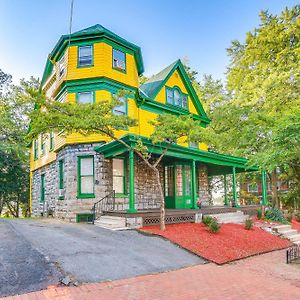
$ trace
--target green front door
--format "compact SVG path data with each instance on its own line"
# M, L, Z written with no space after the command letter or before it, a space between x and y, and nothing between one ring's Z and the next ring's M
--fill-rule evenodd
M174 208L183 209L192 208L192 174L191 165L186 163L175 163L165 167L165 196L166 208Z

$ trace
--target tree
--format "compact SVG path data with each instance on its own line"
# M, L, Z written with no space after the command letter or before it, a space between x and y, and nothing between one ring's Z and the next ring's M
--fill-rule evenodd
M199 122L193 120L190 116L160 115L155 120L149 121L154 127L154 131L150 138L154 144L160 143L164 143L165 148L160 156L154 157L146 146L139 140L134 148L118 137L117 130L126 127L132 127L137 125L137 121L129 116L117 116L112 113L114 107L120 105L118 98L124 96L125 91L120 91L118 97L112 97L111 101L105 100L92 104L72 104L67 102L63 103L50 99L46 99L44 95L37 90L30 90L29 93L36 102L38 108L30 114L31 120L31 130L28 136L30 140L35 139L39 134L44 134L50 131L58 132L63 131L64 136L74 132L86 135L98 133L110 138L122 144L129 150L133 150L140 159L154 172L160 196L160 226L163 231L165 228L165 205L163 189L161 184L159 168L159 164L169 148L173 144L179 139L184 137L194 141L199 140L201 129Z

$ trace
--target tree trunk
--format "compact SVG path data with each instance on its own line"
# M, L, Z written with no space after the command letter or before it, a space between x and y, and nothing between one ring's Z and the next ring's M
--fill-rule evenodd
M272 198L273 206L277 208L281 207L280 206L278 195L277 186L277 176L276 169L274 169L271 174L272 191Z
M156 168L155 173L156 177L159 191L160 197L160 229L164 231L165 229L165 202L163 189L161 183L159 170L157 169Z

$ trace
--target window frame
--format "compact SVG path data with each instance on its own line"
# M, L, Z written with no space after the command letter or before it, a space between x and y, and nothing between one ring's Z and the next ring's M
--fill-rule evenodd
M49 145L50 143L49 148L51 152L53 150L55 145L54 142L54 133L52 132L50 132L49 137Z
M128 190L127 186L128 180L128 162L127 158L123 157L116 157L112 159L112 179L114 179L114 177L123 177L123 193L115 193L115 197L127 197L128 195ZM122 160L123 162L123 167L124 175L122 176L114 176L113 169L113 160L115 159Z
M95 198L95 168L94 155L85 155L81 156L78 156L77 159L77 177L78 183L77 194L77 198L81 199L82 198ZM93 193L81 193L81 178L83 177L87 177L89 176L93 176ZM81 175L81 159L92 158L93 166L93 175Z
M127 61L126 52L115 47L112 47L112 67L113 69L123 73L126 73L127 71ZM125 67L124 69L120 69L116 67L115 68L114 59L114 51L116 51L120 52L124 54L124 61Z
M83 105L86 104L94 104L95 102L95 91L80 91L76 92L76 103ZM88 103L80 103L79 100L79 95L81 94L85 94L83 93L87 94L85 93L91 93L92 97L92 102Z
M65 60L65 56L63 55L59 61L58 66L59 64L58 68L59 66L58 70L59 68L59 78L62 78L65 74L66 69Z
M128 97L124 96L125 97L118 97L116 93L114 93L113 92L112 97L120 99L121 98L125 99L124 100L125 112L125 114L120 116L124 116L128 116ZM119 116L119 115L114 114L114 110L115 108L112 109L112 114L115 116ZM116 106L119 107L121 106Z
M41 137L41 156L45 156L46 152L46 143L44 138L42 134Z
M166 96L166 105L170 105L183 110L188 111L189 111L189 95L181 91L181 90L178 86L170 87L166 86L165 88L166 88L165 92ZM178 91L180 96L179 102L180 100L180 105L175 104L175 99L174 92L177 91ZM172 103L168 102L168 92L169 90L172 94ZM187 100L187 104L186 107L183 107L183 96L186 96Z
M94 45L92 44L88 44L86 45L81 45L77 47L77 68L81 68L90 67L94 66ZM85 47L90 47L91 49L91 63L89 64L81 65L80 62L80 48L84 48Z
M33 147L34 149L34 160L38 160L38 151L39 153L38 149L39 151L38 147L39 147L38 143L38 139L36 139L35 138Z

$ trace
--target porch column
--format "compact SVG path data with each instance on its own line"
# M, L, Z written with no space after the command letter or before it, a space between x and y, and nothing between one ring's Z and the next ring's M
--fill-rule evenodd
M196 164L195 160L192 160L192 193L193 205L193 209L197 209L197 200L196 181L197 180L196 177Z
M266 170L262 171L262 203L265 207L268 203L267 192L267 180L266 171L264 171Z
M227 185L226 174L224 174L224 202L225 206L229 206L227 192Z
M131 150L129 150L129 207L128 212L136 212L135 205L135 198L134 179L134 152L131 148Z
M233 188L233 203L235 207L239 207L239 205L237 199L236 181L236 169L234 166L232 170Z

